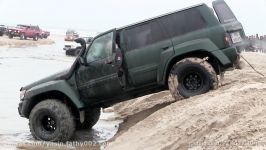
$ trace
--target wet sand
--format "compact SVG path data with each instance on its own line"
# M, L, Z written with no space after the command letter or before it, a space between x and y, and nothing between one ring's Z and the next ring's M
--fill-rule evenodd
M28 40L20 40L19 37L14 37L13 39L9 39L7 36L3 36L1 37L0 35L0 46L6 46L16 48L34 47L35 47L39 45L50 45L55 43L54 40L51 39L54 37L49 37L46 39L40 39L37 41L35 41L31 38L26 39Z

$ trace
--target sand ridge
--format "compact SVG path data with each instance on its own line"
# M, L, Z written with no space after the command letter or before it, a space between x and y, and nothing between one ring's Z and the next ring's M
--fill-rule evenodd
M14 39L10 39L6 36L2 36L4 37L0 37L0 46L7 46L15 48L32 47L40 45L48 45L56 43L51 39L50 38L46 39L40 39L37 41L32 40L34 39L29 38L26 40L21 40L17 37L12 38Z
M106 149L149 149L153 150L160 149L170 150L181 149L240 149L250 149L266 147L266 86L266 77L262 77L254 72L248 65L244 70L235 70L226 73L223 85L216 90L209 92L209 93L197 96L170 104L165 107L154 111L147 115L142 116L140 112L145 112L147 106L150 108L158 104L163 104L171 101L170 95L165 92L154 94L152 101L150 96L131 101L125 102L114 106L114 111L119 113L125 121L121 126L120 131ZM244 57L248 59L259 71L266 75L266 55L258 53L243 53Z

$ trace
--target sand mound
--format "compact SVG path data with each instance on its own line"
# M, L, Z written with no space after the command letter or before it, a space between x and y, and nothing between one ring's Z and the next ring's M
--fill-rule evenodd
M135 101L131 101L119 104L114 106L114 110L118 112L122 118L126 119L125 123L121 126L119 133L106 149L149 149L153 150L158 149L213 149L232 149L243 148L245 149L260 148L266 145L266 77L262 77L257 74L248 66L243 70L237 70L226 73L224 84L217 90L209 92L209 93L173 103L161 109L159 107L174 101L169 97L169 93L165 92L159 93L141 98ZM266 55L255 53L244 53L244 56L261 72L266 74ZM158 108L151 111L151 108ZM148 110L148 114L145 110Z

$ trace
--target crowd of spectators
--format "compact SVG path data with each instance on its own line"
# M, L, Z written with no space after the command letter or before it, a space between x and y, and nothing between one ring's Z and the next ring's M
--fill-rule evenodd
M266 53L266 35L261 36L258 34L254 35L252 35L247 37L249 42L249 49L247 49L248 51L259 52Z

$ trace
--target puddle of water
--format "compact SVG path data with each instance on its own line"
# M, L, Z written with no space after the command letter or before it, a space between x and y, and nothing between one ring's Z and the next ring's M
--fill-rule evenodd
M107 118L114 118L113 113L102 113L101 117L98 123L90 130L77 131L71 142L65 144L59 143L44 143L41 141L34 140L30 133L28 125L28 120L19 116L17 109L19 101L19 91L20 87L52 74L70 67L74 60L74 58L65 56L65 52L62 50L63 46L63 36L62 39L57 39L56 44L44 46L25 48L16 48L0 47L0 87L0 149L57 149L100 149L105 146L107 141L115 135L118 129L118 125L121 121L113 121Z
M52 143L48 142L38 141L34 139L33 138L31 134L28 130L26 131L20 130L22 131L13 132L13 133L9 131L1 132L0 137L0 149L5 147L21 149L40 149L44 148L44 149L48 148L57 149L64 149L68 148L69 149L73 148L78 149L87 149L85 148L94 149L101 149L107 145L108 143L107 141L113 137L116 133L118 130L118 124L122 121L111 121L100 119L96 125L94 126L92 130L77 130L75 134L71 140L66 143ZM105 117L105 115L109 116L113 116L112 115L104 113L103 112L102 116Z

